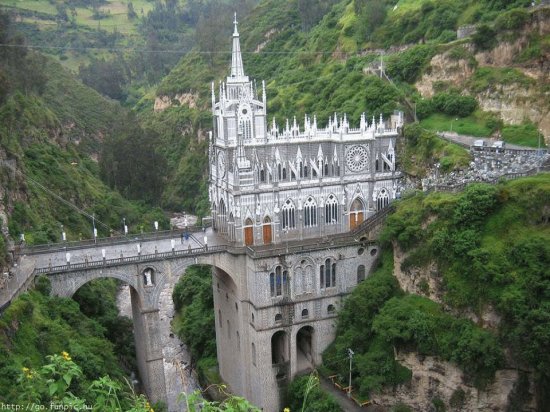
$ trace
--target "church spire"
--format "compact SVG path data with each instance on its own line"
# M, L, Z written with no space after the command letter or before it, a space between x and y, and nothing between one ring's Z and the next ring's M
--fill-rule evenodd
M233 79L240 80L245 76L244 71L241 53L240 46L240 41L237 26L238 25L236 13L234 15L234 30L233 34L232 55L231 76L229 76Z

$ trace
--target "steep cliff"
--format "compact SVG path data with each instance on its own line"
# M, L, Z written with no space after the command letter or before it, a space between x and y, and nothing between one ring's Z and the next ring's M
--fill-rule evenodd
M525 25L515 30L504 30L495 35L498 42L489 50L477 50L471 39L466 39L440 53L433 56L427 69L415 85L423 97L431 97L439 90L453 87L473 96L477 99L480 108L484 111L497 114L504 123L516 125L529 121L537 125L548 142L550 141L550 7L546 6L532 10Z

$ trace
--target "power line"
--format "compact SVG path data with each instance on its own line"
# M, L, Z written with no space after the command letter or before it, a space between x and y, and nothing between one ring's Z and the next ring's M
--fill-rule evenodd
M190 53L190 50L172 49L156 50L125 47L94 47L90 46L79 47L63 46L41 45L20 44L4 43L0 43L0 47L7 48L45 49L80 51L129 51L147 53L171 53L175 54L179 53L183 54ZM295 51L241 51L241 54L256 55L303 55L305 54L317 56L329 55L348 56L364 56L359 53L351 53L340 51L312 51L299 50ZM213 54L220 55L231 55L232 51L226 50L206 51L194 50L193 53L204 55L209 55ZM375 54L380 54L376 52Z

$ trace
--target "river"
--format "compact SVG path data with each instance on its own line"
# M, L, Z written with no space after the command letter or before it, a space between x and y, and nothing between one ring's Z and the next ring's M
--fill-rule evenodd
M171 288L165 288L161 293L159 298L160 308L160 330L162 338L165 378L168 402L168 412L175 412L186 411L185 400L178 400L179 395L183 392L190 393L200 388L190 368L186 366L190 364L190 355L186 347L172 331L170 323L174 315L174 308L171 293ZM126 316L131 319L132 315L129 285L121 285L117 295L117 305L120 316Z

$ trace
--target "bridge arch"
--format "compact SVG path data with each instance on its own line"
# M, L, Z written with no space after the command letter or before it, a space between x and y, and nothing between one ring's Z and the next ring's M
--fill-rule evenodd
M130 294L138 370L144 387L149 398L155 402L166 400L166 391L163 360L163 354L159 331L159 316L158 301L153 302L157 305L152 305L151 297L155 292L159 285L154 283L146 285L144 275L147 270L152 270L155 274L149 274L149 279L154 282L163 278L162 273L156 265L139 265L136 272L136 265L122 268L105 268L61 273L49 276L52 288L52 294L59 296L71 298L81 287L95 279L108 278L117 279L130 286Z

